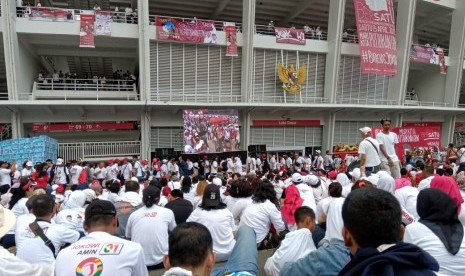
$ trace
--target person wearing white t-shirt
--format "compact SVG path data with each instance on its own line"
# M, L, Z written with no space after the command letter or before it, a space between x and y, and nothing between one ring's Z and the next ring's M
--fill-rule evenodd
M379 145L378 141L372 138L371 135L372 131L370 127L364 127L360 129L361 135L363 139L359 146L360 165L361 175L362 177L366 177L370 175L379 171L381 161L379 155Z
M172 189L171 190L177 189L181 189L181 184L179 180L178 176L174 175L170 178L172 179L168 182L168 186Z
M33 163L31 161L27 161L25 164L25 166L21 171L21 176L24 177L30 177L35 171L33 167Z
M396 190L395 191L395 196L399 202L401 206L401 207L414 216L415 219L418 219L417 208L416 210L417 203L417 199L419 192L417 188L410 186L405 186L401 188Z
M80 173L82 172L83 168L78 163L77 165L77 161L71 161L72 165L70 170L71 180L71 184L75 185L79 185L79 181L78 181Z
M274 171L278 169L277 162L275 156L276 155L270 155L269 161L270 163L270 168L273 172Z
M150 269L158 269L163 268L163 256L168 255L168 233L176 227L174 213L169 209L157 206L160 196L161 190L154 186L150 186L143 191L143 200L144 206L132 213L129 218L126 228L126 237L142 245L145 257L145 265Z
M257 244L262 242L268 234L271 225L272 223L278 233L285 230L285 225L280 212L277 208L270 200L275 200L276 194L273 185L267 181L262 181L259 186L255 194L252 198L253 200L253 204L249 205L243 212L239 225L246 225L255 230Z
M114 160L116 161L110 160L109 161L109 165L107 168L107 178L108 180L112 180L117 179L117 177L119 173L119 160Z
M132 164L128 162L128 158L124 158L123 161L123 165L122 165L120 170L122 174L125 181L129 181L132 176Z
M204 162L202 162L202 164L204 168L204 175L207 179L209 177L210 173L210 162L208 161L208 157L206 156L204 156Z
M218 158L216 157L215 157L212 162L211 165L210 174L212 175L216 175L218 172L218 160L217 162Z
M315 229L315 213L309 206L302 206L295 210L294 215L297 227L297 230L287 234L276 251L266 262L264 267L265 271L268 276L278 276L285 263L290 262L294 262L299 259L304 257L317 249L312 238L312 233Z
M321 155L321 151L320 150L316 150L315 153L315 159L313 164L314 164L315 169L320 170L324 170L324 159Z
M32 201L32 211L36 218L35 221L48 239L52 242L54 248L54 252L52 252L50 247L45 244L45 242L32 231L29 225L16 231L15 235L17 235L17 256L25 261L32 263L41 263L54 264L56 255L64 244L69 243L74 243L79 239L80 235L77 231L69 229L60 224L52 224L51 220L54 216L56 212L56 207L54 199L49 195L45 194L43 195L39 195Z
M100 162L94 172L94 177L99 180L99 181L101 185L104 179L105 181L105 179L107 175L107 171L105 167L105 163L104 162Z
M143 167L140 161L137 156L134 156L133 159L134 164L133 169L133 175L137 177L140 182L143 176Z
M232 252L235 242L233 231L235 230L235 225L232 213L227 209L225 204L221 201L220 190L219 186L210 183L205 189L203 194L202 203L191 214L187 219L186 222L196 222L204 225L209 229L213 239L213 250L216 255L216 261L224 261L228 259Z
M419 191L430 188L431 181L432 181L435 176L434 173L434 166L430 165L425 165L424 170L423 168L422 175L423 179L419 182L418 187L418 189Z
M61 251L56 258L55 276L84 275L107 275L130 276L148 276L148 272L144 260L144 252L140 244L114 236L117 227L116 210L115 206L111 202L104 200L98 200L93 202L86 208L85 213L86 220L84 224L84 228L89 234Z
M293 160L292 159L290 156L287 156L286 160L285 158L285 164L287 169L292 169Z
M438 275L463 275L465 268L465 239L464 237L465 229L458 219L457 205L451 197L440 189L425 189L420 192L418 196L417 205L418 214L420 218L419 222L414 222L406 226L404 234L404 242L416 245L431 255L439 264Z
M11 186L11 179L10 174L16 170L16 163L17 162L13 161L10 168L8 168L8 163L6 162L0 161L0 194L4 194L4 193L8 192Z
M69 177L69 171L65 165L64 161L62 158L58 158L56 163L54 167L52 169L53 179L52 183L60 185L66 185L68 182L67 177Z
M399 143L397 134L393 132L390 132L391 120L387 119L382 119L381 122L383 129L384 130L376 135L376 139L379 143L379 155L381 162L380 169L390 172L391 176L396 179L401 177L400 172L400 162L398 157L396 153L395 145Z

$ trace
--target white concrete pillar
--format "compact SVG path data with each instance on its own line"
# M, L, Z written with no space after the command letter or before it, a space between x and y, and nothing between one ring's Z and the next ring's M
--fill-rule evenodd
M21 113L18 111L13 111L11 114L12 133L12 137L13 139L17 138L21 138L24 137L24 127Z
M324 119L326 123L323 125L322 142L322 152L326 152L324 151L329 150L332 152L334 143L334 136L336 117L336 113L333 113L326 115Z
M243 38L242 57L242 68L241 81L242 101L247 103L250 99L251 92L253 88L252 84L253 80L253 56L254 52L253 45L253 41L255 29L255 14L256 0L243 0L242 31Z
M149 160L151 156L151 146L150 148L151 142L150 140L151 136L151 119L150 110L141 113L140 125L141 137L141 142L140 140L141 148L141 153L140 155L141 159L147 159Z
M137 0L138 15L139 37L139 46L138 50L139 62L138 60L139 68L139 83L140 101L150 101L151 90L150 83L150 50L149 31L148 31L150 22L149 15L149 1L143 0Z

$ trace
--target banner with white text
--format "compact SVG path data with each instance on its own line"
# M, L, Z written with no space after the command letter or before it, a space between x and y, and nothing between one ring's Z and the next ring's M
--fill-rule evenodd
M95 34L94 30L95 16L94 11L87 11L81 10L80 15L80 47L95 48Z
M397 74L397 63L396 40L394 9L392 0L354 0L354 4L359 42L362 72L364 74L368 74L387 75L392 76Z
M223 23L223 27L226 37L226 46L227 44L226 51L226 56L238 57L237 36L237 32L236 27L234 22L225 22Z

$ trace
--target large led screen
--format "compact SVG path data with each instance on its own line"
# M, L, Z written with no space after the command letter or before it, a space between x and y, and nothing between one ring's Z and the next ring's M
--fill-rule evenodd
M213 110L201 109L199 110L184 110L183 114L184 124L184 134L183 138L184 142L184 152L189 154L202 153L210 153L236 151L240 149L240 134L238 122L239 122L238 111L236 110Z

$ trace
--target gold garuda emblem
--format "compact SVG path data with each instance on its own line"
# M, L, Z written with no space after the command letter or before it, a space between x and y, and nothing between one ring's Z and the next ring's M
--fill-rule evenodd
M307 75L307 69L306 65L302 64L296 69L294 64L289 64L286 68L280 63L278 63L277 68L279 78L283 84L283 89L291 94L297 94L301 92L303 88L302 84L306 81Z

